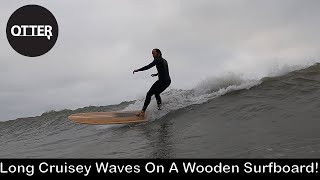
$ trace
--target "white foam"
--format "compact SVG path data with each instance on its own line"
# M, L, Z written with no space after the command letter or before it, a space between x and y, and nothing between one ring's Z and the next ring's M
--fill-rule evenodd
M304 65L277 65L270 68L268 72L263 76L254 76L254 79L247 79L248 75L244 73L229 73L225 74L215 77L209 77L197 84L194 88L190 90L176 89L170 87L166 91L161 94L162 102L163 104L161 112L157 108L155 97L153 96L149 105L147 109L147 120L152 121L158 119L173 111L192 105L201 104L206 102L212 99L219 97L228 93L234 91L245 89L249 89L262 83L262 78L266 77L270 77L282 75L292 71L308 67L313 63L307 63ZM139 98L132 104L127 107L122 111L141 110L144 104L145 96Z
M161 111L158 110L156 104L155 97L153 96L147 110L147 117L149 121L161 118L170 112L192 105L205 103L209 100L213 99L232 91L244 89L248 89L261 83L259 80L246 80L242 79L238 76L234 75L230 75L219 78L213 78L207 79L203 81L193 89L189 90L175 89L169 89L164 92L161 95L163 106ZM140 110L143 106L144 98L139 98L135 103L128 106L124 111L135 110Z

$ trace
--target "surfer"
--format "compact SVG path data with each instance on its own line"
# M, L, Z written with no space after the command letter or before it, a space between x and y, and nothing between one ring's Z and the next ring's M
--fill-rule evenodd
M158 49L154 49L153 48L152 53L154 60L149 64L139 69L133 70L133 75L135 72L148 70L154 66L156 66L158 73L150 75L153 77L158 76L158 80L152 85L150 89L147 93L145 101L142 110L136 115L140 116L144 116L146 110L151 100L152 95L155 95L156 101L157 101L158 109L161 110L162 101L160 95L171 83L171 79L169 74L169 70L167 61L162 57L162 52Z

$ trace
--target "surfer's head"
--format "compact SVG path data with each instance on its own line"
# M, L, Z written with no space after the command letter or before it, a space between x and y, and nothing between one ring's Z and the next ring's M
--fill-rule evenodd
M162 54L160 50L156 48L152 50L152 54L154 58L161 57L162 57Z

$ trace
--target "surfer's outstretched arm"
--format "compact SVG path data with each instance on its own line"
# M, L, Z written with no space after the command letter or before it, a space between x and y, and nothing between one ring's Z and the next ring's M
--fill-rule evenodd
M149 69L156 65L156 60L154 60L154 61L147 65L139 69L134 70L133 73L140 71L144 71Z

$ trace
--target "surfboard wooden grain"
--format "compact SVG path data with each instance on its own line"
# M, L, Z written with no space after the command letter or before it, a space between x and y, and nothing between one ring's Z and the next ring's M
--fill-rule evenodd
M89 124L123 124L132 123L145 122L147 118L136 116L136 113L140 112L138 111L113 111L111 112L97 112L79 113L71 114L68 118L73 121L78 123Z

